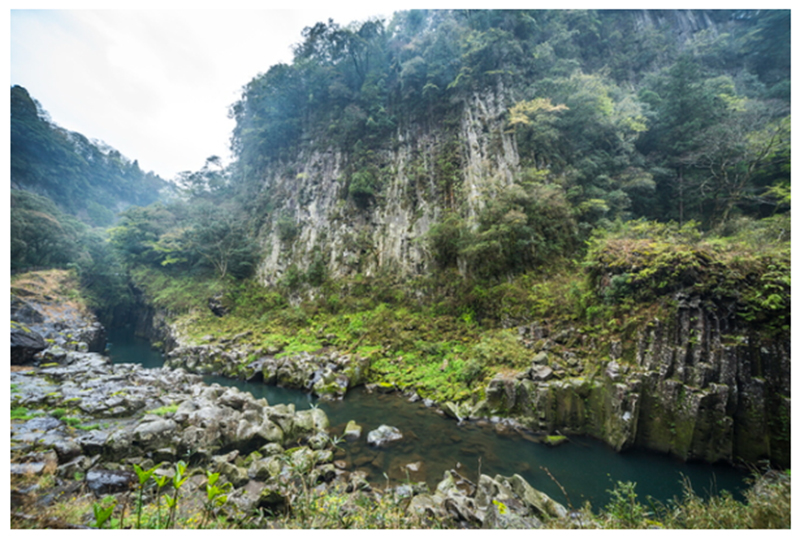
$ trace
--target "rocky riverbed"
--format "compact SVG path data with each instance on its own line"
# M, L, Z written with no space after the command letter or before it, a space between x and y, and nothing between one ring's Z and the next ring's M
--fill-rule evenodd
M99 353L69 351L56 363L16 369L11 373L11 430L12 512L31 517L80 494L98 500L107 494L129 495L139 488L133 465L146 469L159 465L158 471L167 476L181 459L191 466L194 494L201 497L207 471L219 472L232 489L228 499L231 516L268 511L278 516L292 512L292 504L307 490L339 494L350 499L390 497L419 524L450 524L456 526L498 526L541 527L542 520L567 516L564 508L530 486L521 477L481 476L476 485L453 471L445 473L443 481L432 491L423 483L377 488L366 483L364 471L349 471L346 462L337 459L337 443L328 432L328 419L321 409L296 411L292 405L268 404L236 389L201 383L200 378L181 369L146 369L130 364L114 365ZM90 514L81 518L83 526L92 522ZM359 512L353 502L351 512Z
M213 474L221 475L216 486L226 487L225 504L214 509L214 516L228 525L254 525L262 527L315 526L313 514L310 523L291 521L306 516L310 503L333 498L340 503L337 520L352 517L351 524L377 505L389 505L403 519L394 526L539 527L548 519L564 519L566 510L518 476L493 478L483 475L475 483L450 470L433 490L424 483L376 487L366 482L366 473L343 461L338 436L330 434L328 418L320 408L296 411L293 405L273 404L233 388L205 384L200 377L181 368L146 369L134 364L114 364L103 354L90 351L86 341L58 340L45 330L56 329L59 336L81 336L82 329L94 329L103 334L102 328L86 310L53 310L59 300L51 294L47 308L31 299L16 304L16 326L31 332L34 324L51 339L43 340L45 347L23 353L11 371L11 508L14 527L86 527L97 523L92 511L112 497L123 525L126 508L130 517L141 482L136 471L153 469L155 477L145 483L144 506L159 501L154 479L175 479L187 463L183 522L173 523L192 527L192 515L208 511L207 489ZM352 360L335 365L346 368ZM333 523L324 522L316 526L331 527ZM330 365L330 373L343 371Z

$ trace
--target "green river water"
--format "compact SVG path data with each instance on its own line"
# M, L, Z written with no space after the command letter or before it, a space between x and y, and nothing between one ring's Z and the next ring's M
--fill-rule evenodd
M331 423L330 434L341 436L348 421L353 420L364 428L360 441L341 443L349 463L368 472L370 481L377 484L425 481L433 490L447 469L454 469L475 482L479 473L492 476L519 473L533 486L564 504L578 508L588 499L595 510L609 502L608 491L619 481L634 481L639 498L651 497L663 502L681 495L683 481L690 483L695 492L702 496L725 490L737 496L746 488L746 473L726 465L684 462L664 455L637 450L618 453L603 443L589 438L571 437L569 443L551 448L519 434L499 435L491 423L457 422L418 402L413 404L400 394L369 393L363 387L351 390L342 401L321 401L301 391L219 377L205 377L205 382L237 387L271 403L293 403L298 410L318 407L325 411ZM160 367L164 358L144 340L133 336L131 330L115 329L109 331L109 351L113 362L138 363L146 367ZM403 439L386 449L375 449L366 444L366 434L382 424L395 426L404 434ZM563 493L553 478L565 489Z

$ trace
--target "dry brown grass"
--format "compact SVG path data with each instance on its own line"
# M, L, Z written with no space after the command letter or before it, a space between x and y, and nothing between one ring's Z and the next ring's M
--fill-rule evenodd
M60 269L52 269L41 271L33 271L11 277L11 294L29 301L35 302L41 305L42 312L54 319L60 319L68 312L77 312L87 316L90 312L78 293L79 287L78 280L73 272Z

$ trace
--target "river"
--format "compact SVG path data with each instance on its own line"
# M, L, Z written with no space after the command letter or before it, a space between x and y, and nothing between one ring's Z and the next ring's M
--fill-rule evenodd
M301 391L221 377L204 377L206 382L236 387L270 403L293 403L298 410L318 407L327 413L331 426L331 434L341 436L348 421L353 420L364 428L359 442L341 442L347 462L368 472L370 482L381 484L386 482L425 481L433 489L446 470L454 468L473 481L482 473L492 476L519 473L533 486L564 504L579 508L587 499L595 510L609 502L609 491L617 481L635 481L637 493L644 502L647 496L664 502L681 495L683 481L690 483L695 492L704 497L725 490L739 497L746 487L745 472L726 465L684 462L668 456L639 450L631 450L619 453L603 443L590 438L571 437L569 442L557 447L548 447L519 435L501 435L491 426L467 421L460 425L418 402L412 403L400 394L369 393L363 387L351 390L342 401L319 400ZM164 358L143 339L135 337L129 329L111 329L109 333L109 353L114 363L138 363L146 367L160 367ZM396 426L404 435L403 439L387 449L374 449L366 444L366 434L382 424ZM418 471L411 473L404 466L414 464Z

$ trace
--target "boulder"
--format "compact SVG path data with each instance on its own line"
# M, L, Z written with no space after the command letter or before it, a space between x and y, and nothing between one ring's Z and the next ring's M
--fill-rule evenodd
M531 510L536 516L542 519L553 518L564 518L568 515L565 507L549 497L548 495L531 487L518 473L512 476L505 478L499 475L495 477L495 481L507 484L512 490Z
M41 335L22 325L16 325L12 322L10 341L11 351L11 355L10 359L11 365L20 365L33 364L35 354L46 349L49 346Z
M268 486L263 488L258 497L256 504L257 508L270 512L274 515L282 514L287 509L289 501L286 495L281 492L278 487L272 486Z
M255 460L250 466L247 473L253 478L260 481L266 481L272 478L277 478L281 472L283 466L282 459L278 456L271 456L271 457Z
M362 432L362 427L355 422L354 420L350 420L345 427L343 435L346 440L352 441L360 439Z
M217 460L216 456L214 459L217 471L224 476L234 487L238 488L245 485L249 480L248 470L230 463L224 460Z
M91 469L86 476L86 483L88 488L96 495L112 494L128 492L136 486L138 479L133 471L124 470Z
M553 376L553 369L548 366L540 365L533 365L529 371L530 379L534 381L546 381Z
M401 439L404 437L398 428L386 425L382 425L377 429L369 432L367 436L367 443L376 447L384 447L393 442Z

